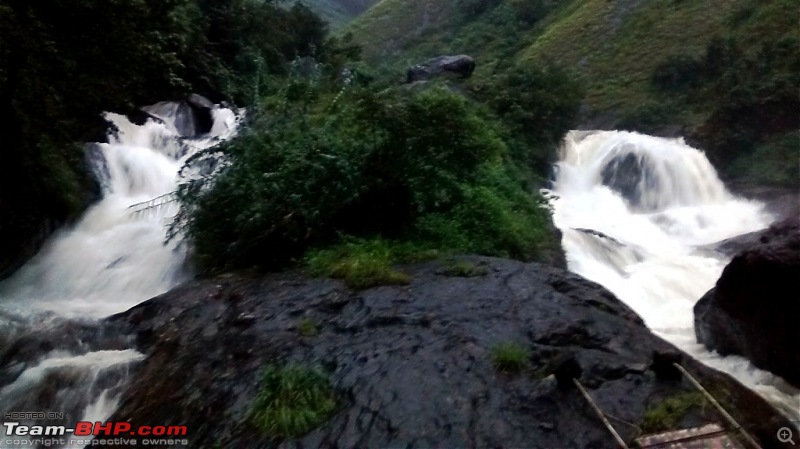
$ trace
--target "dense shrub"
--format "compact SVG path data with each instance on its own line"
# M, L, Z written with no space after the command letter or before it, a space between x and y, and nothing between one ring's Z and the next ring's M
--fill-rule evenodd
M565 132L571 128L577 118L581 102L585 94L585 90L577 77L563 68L552 63L547 63L537 66L526 64L513 67L474 86L473 93L479 100L488 104L501 119L511 135L509 141L511 147L512 155L520 166L529 169L538 174L546 173L551 162L552 149L556 147Z
M260 117L239 138L224 148L232 163L207 190L199 183L189 183L180 188L186 227L201 267L209 270L257 265L277 269L300 257L308 248L337 242L342 234L363 237L381 236L393 242L413 241L422 249L448 249L530 259L538 257L554 246L547 213L535 195L525 190L509 164L507 148L496 123L479 106L444 88L437 87L417 92L401 90L373 93L369 89L353 88L335 95L307 80L295 79L278 95L265 101ZM341 263L328 263L336 272L327 273L347 278L351 260L360 266L360 254L376 255L372 249L351 245L338 257ZM388 255L380 265L387 267L395 255Z

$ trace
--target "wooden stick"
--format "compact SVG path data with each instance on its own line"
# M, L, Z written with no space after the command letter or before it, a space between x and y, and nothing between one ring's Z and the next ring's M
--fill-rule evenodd
M601 420L614 437L619 445L623 449L630 449L623 440L610 423L601 410L596 404L588 393L583 387L578 380L573 378L573 382Z
M680 365L676 363L672 364L711 402L729 423L735 427L734 430L738 430L745 438L752 447L756 449L761 449L761 447L746 431L715 399L693 376Z

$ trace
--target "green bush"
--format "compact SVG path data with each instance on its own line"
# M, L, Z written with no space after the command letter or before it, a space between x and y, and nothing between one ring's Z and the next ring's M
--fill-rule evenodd
M501 165L489 165L482 167L476 181L469 185L462 185L461 202L449 210L420 217L415 228L417 240L466 253L473 253L492 256L509 257L522 260L547 260L551 251L558 251L558 244L552 237L549 214L542 198L521 188L507 168Z
M553 150L574 123L578 115L580 105L585 95L585 89L578 78L572 73L553 63L544 63L537 66L530 64L519 65L478 83L474 86L472 93L481 101L485 103L502 119L504 126L508 131L507 141L513 158L520 168L539 175L547 173L552 162Z
M259 392L255 399L252 410L252 422L269 437L275 439L282 439L300 436L324 423L331 417L337 406L336 397L325 375L315 369L292 364L284 366L270 365L264 369Z
M307 80L294 79L279 94L264 101L262 112L242 135L223 149L232 163L216 179L210 188L202 183L186 183L180 189L186 227L201 267L208 270L254 266L280 268L300 259L307 250L338 242L341 235L389 239L395 248L402 242L412 242L424 250L456 250L533 259L553 244L548 215L537 196L523 189L508 161L508 151L497 125L481 108L449 90L436 87L419 92L393 91L378 94L355 86L337 93ZM312 260L327 260L325 274L343 278L352 286L361 288L378 283L406 282L387 267L403 258L396 252L361 242L318 253Z

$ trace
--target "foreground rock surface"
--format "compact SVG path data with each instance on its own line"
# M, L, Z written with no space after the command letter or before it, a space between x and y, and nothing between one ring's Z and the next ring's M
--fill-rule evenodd
M614 417L641 426L648 410L691 388L686 382L658 380L650 367L653 351L675 349L649 332L638 316L603 288L565 270L498 259L470 257L461 260L481 269L470 270L471 277L454 277L445 262L432 262L403 268L414 280L407 286L380 287L361 292L350 291L337 281L307 278L298 273L271 275L256 279L229 276L192 282L107 320L107 325L135 337L137 348L148 356L139 366L112 420L187 426L191 448L323 448L526 447L615 448L614 440L576 390L561 390L552 374L557 360L571 353L582 367L581 381L603 410ZM341 399L338 410L328 423L293 441L270 441L250 425L251 402L257 394L262 367L274 361L317 365L328 374ZM782 447L775 438L775 430L789 423L763 400L728 377L686 359L683 365L697 376L766 447ZM511 340L531 349L527 367L517 374L500 373L492 366L491 347ZM695 407L679 419L680 427L722 420L710 406ZM639 436L637 428L619 423L618 430L627 441ZM301 323L310 319L320 331L314 336L301 336Z
M695 306L695 325L698 342L725 355L730 354L742 355L759 367L771 371L800 387L800 327L796 324L800 313L800 298L797 293L800 286L800 218L791 218L774 225L764 232L748 236L744 241L748 248L737 254L723 272L714 289L710 290Z

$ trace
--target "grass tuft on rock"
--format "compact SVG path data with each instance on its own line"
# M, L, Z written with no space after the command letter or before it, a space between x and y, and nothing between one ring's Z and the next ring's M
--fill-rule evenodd
M298 330L301 336L306 337L311 337L316 336L319 332L317 325L312 319L306 318L301 321L298 326Z
M666 398L650 406L645 413L641 426L640 426L644 432L658 432L673 429L680 425L682 419L690 412L705 405L705 399L701 393L692 391L693 392L682 392Z
M477 264L467 261L451 261L440 273L445 276L456 277L478 277L488 275L488 270L487 266L481 264Z
M498 371L506 373L516 373L525 368L528 363L530 355L530 351L524 346L515 342L502 342L492 347L490 351L493 365Z
M269 437L276 440L300 436L321 425L330 418L337 406L334 393L326 376L318 370L300 365L289 364L284 366L270 365L264 369L260 389L253 406L253 423Z
M385 285L408 285L412 279L409 275L393 269L392 264L396 257L390 244L382 239L374 239L372 240L354 240L326 249L312 252L307 259L310 268L314 274L328 276L343 280L348 287L358 290Z

